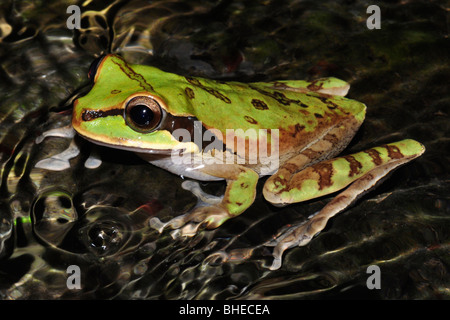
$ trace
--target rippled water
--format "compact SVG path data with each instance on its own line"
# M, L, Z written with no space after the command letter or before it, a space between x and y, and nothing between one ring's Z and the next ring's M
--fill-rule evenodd
M60 298L67 299L119 298L126 299L256 299L341 298L422 299L449 298L449 114L449 71L448 8L440 1L381 1L382 19L380 30L367 30L366 25L368 1L130 1L87 1L80 3L82 14L81 29L73 31L66 28L68 1L3 1L0 6L0 163L1 175L0 200L0 297L4 299ZM285 254L282 269L269 271L272 261L270 248L260 246L287 224L302 221L329 201L328 197L279 209L268 204L260 194L264 180L259 183L257 200L248 211L215 230L201 232L193 238L174 240L168 231L161 234L149 227L149 220L154 216L164 221L188 211L196 202L196 198L181 187L182 179L145 163L131 153L92 146L77 136L82 147L80 156L71 160L69 169L57 172L34 168L37 162L66 149L71 139L48 138L38 145L34 140L44 131L70 124L72 98L88 89L87 70L94 57L105 52L119 53L134 63L150 64L171 72L228 80L259 81L282 79L313 79L326 76L338 77L351 82L350 97L368 105L367 119L347 151L352 152L408 137L422 142L428 150L422 157L396 171L382 186L363 197L356 205L333 219L324 231L305 247L291 249ZM369 265L379 265L382 274L380 291L366 289L367 269ZM78 265L81 271L81 289L68 289L67 282L69 265ZM86 169L83 164L91 152L98 152L104 161L100 169ZM220 196L225 186L221 183L202 184L206 192Z

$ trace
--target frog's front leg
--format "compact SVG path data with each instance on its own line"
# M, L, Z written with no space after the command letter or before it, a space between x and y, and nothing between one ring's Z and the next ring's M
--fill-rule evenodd
M232 217L236 217L250 207L255 198L256 192L256 187L259 177L255 171L240 165L232 164L213 164L202 168L201 171L209 175L225 179L227 183L226 191L221 201L212 201L209 205L197 207L191 212L173 219L166 223L161 223L154 217L149 223L161 232L166 227L170 227L178 230L177 234L184 236L191 236L195 234L200 226L210 229L216 228Z
M349 206L360 196L376 185L381 179L396 168L421 155L424 151L424 146L413 140L404 140L398 142L374 148L354 154L320 162L298 172L293 171L290 167L292 173L289 177L276 174L269 179L264 187L264 194L269 201L280 204L284 204L303 201L329 194L350 185L347 189L340 193L321 210L304 223L290 228L268 245L276 245L273 252L274 260L271 269L278 269L281 265L281 258L284 251L289 248L296 246L304 246L318 233L325 228L326 223L329 219ZM286 174L287 170L281 168L279 172Z

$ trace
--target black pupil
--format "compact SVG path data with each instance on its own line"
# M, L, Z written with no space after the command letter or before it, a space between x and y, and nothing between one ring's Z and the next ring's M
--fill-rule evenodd
M137 105L133 107L132 108L129 113L131 119L135 124L139 126L144 127L148 126L151 122L154 116L153 111L148 107L144 105Z

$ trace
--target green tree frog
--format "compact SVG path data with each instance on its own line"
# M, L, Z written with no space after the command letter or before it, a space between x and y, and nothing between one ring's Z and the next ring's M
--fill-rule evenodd
M251 206L255 198L258 179L264 175L269 175L262 192L266 200L278 206L300 202L343 190L320 211L301 224L289 228L275 240L273 270L280 266L283 252L288 248L305 245L324 228L327 220L347 207L388 173L422 154L425 149L421 143L409 139L387 144L350 155L336 157L348 144L364 120L366 108L364 104L344 97L350 88L349 84L336 78L328 78L312 81L290 80L250 83L228 82L172 74L150 66L129 64L118 55L109 54L98 59L88 73L94 84L90 92L74 101L72 124L75 131L83 137L97 144L132 151L151 163L179 175L201 181L226 180L227 186L224 196L160 225L161 229L168 227L179 230L185 235L194 234L199 227L216 228L230 218L238 216ZM176 134L181 131L193 134L200 131L201 143L186 135ZM268 157L276 158L277 167L268 165Z

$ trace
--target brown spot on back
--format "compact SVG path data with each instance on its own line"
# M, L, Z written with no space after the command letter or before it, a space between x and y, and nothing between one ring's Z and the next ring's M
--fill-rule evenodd
M116 94L121 93L121 90L120 90L115 89L110 92L112 94Z
M281 104L285 105L289 105L292 103L301 103L299 102L301 101L297 100L290 99L287 97L282 93L278 91L274 91L272 92L264 90L258 87L252 86L250 86L248 87L266 96L270 97L274 99Z
M324 117L320 114L316 113L313 115L317 118L322 118Z
M228 104L231 104L231 100L223 94L218 91L217 90L206 86L201 83L198 79L189 77L185 77L186 80L193 85L198 87L203 90L217 98Z
M256 120L249 116L244 116L244 119L248 122L252 124L257 124L258 122Z
M328 101L327 106L329 109L334 109L338 108L338 105L335 103L329 100L326 101Z
M374 164L376 165L380 165L382 162L382 158L381 160L380 153L376 150L374 149L370 149L365 151L371 157Z
M295 138L297 134L299 134L305 127L299 124L295 124L293 134L292 132L292 137L294 137Z
M354 175L359 173L360 169L362 168L362 164L358 161L352 156L351 155L347 155L347 156L342 157L350 163L350 168L349 177L355 176Z
M265 110L269 109L266 103L260 100L256 99L252 99L252 101L251 102L255 109L260 110Z
M322 96L318 96L317 98L321 101L326 104L328 108L332 110L337 108L339 106L332 101L327 98Z
M187 87L185 88L185 92L187 96L189 99L193 99L195 98L195 94L193 90L191 88Z

